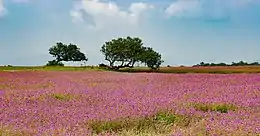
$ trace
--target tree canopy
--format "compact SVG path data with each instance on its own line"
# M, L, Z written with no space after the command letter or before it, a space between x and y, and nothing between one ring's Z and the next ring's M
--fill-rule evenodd
M161 54L158 54L160 53L154 51L153 48L149 47L144 47L142 53L140 57L140 61L144 63L149 67L153 69L158 69L163 62L164 62L161 58Z
M141 39L136 37L132 37L128 36L129 37L113 39L110 41L105 42L101 48L101 50L100 50L105 57L105 60L109 62L109 66L116 69L127 67L128 67L132 68L136 62L140 62L145 64L149 67L153 69L160 68L158 67L162 64L163 60L161 60L161 55L153 50L152 48L148 47L144 47ZM119 63L120 65L115 66L115 63Z
M88 60L85 54L81 52L79 47L76 47L78 46L70 43L69 45L64 44L60 42L59 42L54 46L52 46L49 50L49 54L56 58L56 60L52 61L52 64L61 64L61 61L88 61ZM50 60L49 62L51 62ZM56 63L53 63L54 62Z

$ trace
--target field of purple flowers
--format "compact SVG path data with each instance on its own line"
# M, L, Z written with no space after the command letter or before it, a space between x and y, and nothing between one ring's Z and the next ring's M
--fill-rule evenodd
M156 135L174 135L178 136L187 135L215 135L260 136L260 74L170 74L148 73L138 73L134 74L126 73L88 71L86 72L66 71L21 71L19 72L0 72L0 136L18 135L25 136L36 135L43 136L56 135L60 136L71 135L79 136L84 135Z

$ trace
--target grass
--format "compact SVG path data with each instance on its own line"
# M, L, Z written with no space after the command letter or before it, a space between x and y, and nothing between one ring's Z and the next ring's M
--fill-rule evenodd
M175 113L164 111L160 111L162 112L159 112L154 115L143 117L133 119L129 118L113 120L103 121L91 121L87 124L93 132L93 134L110 133L120 134L129 132L133 135L142 135L146 134L153 133L157 135L167 134L171 134L173 126L176 125L182 127L187 127L193 122L194 118L194 117L187 116L174 114Z
M193 104L193 107L197 110L205 112L213 111L217 112L226 113L231 110L232 111L236 110L237 107L233 105L227 104L207 104L195 103L197 104Z
M64 101L68 100L72 100L74 97L73 96L69 94L55 93L56 94L52 94L52 97L58 100L66 100Z
M161 67L160 70L154 71L150 70L149 68L143 67L136 67L131 69L129 68L123 68L118 71L119 72L129 72L134 73L143 72L147 72L166 73L180 73L178 74L187 73L204 73L219 74L223 74L242 73L260 73L260 66L225 66L227 67L221 66L217 66L213 67ZM42 71L40 70L49 71L87 71L91 70L98 71L112 71L104 68L100 68L96 66L84 66L86 67L66 66L64 67L58 66L14 66L10 67L0 66L0 71Z
M15 131L6 127L1 127L0 125L0 136L30 136L24 132L19 131Z

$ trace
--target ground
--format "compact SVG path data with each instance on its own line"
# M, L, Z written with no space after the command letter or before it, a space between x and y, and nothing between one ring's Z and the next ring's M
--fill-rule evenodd
M130 135L160 135L164 136L171 135L234 135L241 136L245 135L260 136L260 74L174 74L152 73L121 73L109 71L96 71L90 70L86 71L28 70L22 70L20 71L0 71L0 135L56 135L60 136L67 135Z

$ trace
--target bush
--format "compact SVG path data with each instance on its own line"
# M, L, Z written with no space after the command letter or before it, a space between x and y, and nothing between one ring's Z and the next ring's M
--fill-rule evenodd
M105 68L109 69L113 68L105 64L102 63L97 66L100 68Z
M63 66L65 65L61 62L56 60L51 60L53 61L47 61L49 62L45 65L48 66Z

